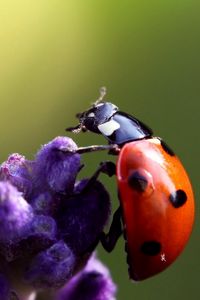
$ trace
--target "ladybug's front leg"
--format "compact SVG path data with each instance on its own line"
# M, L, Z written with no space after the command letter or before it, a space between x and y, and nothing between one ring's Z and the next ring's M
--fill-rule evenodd
M80 154L89 153L99 151L108 151L109 154L117 155L120 151L120 147L116 144L110 144L108 145L95 145L80 147L78 149L74 150L67 150L67 152L79 153Z

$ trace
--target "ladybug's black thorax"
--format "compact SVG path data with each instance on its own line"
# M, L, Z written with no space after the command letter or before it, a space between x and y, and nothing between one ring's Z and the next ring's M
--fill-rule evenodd
M107 135L102 131L101 133L106 137L109 142L109 143L114 144L122 145L128 142L133 141L139 140L152 137L153 133L151 129L142 122L132 116L127 114L127 113L122 112L118 111L120 112L115 113L111 119L109 120L113 122L113 125L116 129L113 131L111 135Z

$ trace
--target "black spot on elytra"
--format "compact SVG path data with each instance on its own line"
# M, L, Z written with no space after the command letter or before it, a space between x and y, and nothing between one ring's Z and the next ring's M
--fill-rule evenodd
M172 204L175 208L178 208L182 206L186 203L187 199L187 195L186 194L183 190L180 189L170 194L169 199Z
M140 249L143 254L151 256L154 256L160 253L161 249L161 244L159 242L155 241L147 241L142 244L141 249Z
M165 143L167 142L164 142L161 138L160 141L162 147L165 152L171 156L175 156L175 154L173 150Z
M131 188L139 192L144 192L148 184L148 182L146 178L137 171L133 172L128 178L128 183Z

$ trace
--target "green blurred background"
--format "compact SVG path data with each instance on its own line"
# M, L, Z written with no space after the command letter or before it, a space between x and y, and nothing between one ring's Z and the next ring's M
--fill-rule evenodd
M19 152L31 159L40 145L59 135L65 135L64 127L76 124L75 113L83 110L98 97L99 86L105 85L108 90L107 98L119 106L123 110L133 114L155 129L155 135L162 136L181 157L191 177L194 186L197 202L199 197L199 155L200 151L199 128L200 90L199 79L200 61L199 57L200 13L200 1L191 0L145 1L141 0L127 1L49 0L0 0L0 95L1 109L0 126L1 146L0 157L2 162L11 152ZM119 288L117 299L122 300L136 299L149 300L199 299L200 289L199 279L200 275L200 254L199 204L197 203L197 219L192 238L181 257L168 270L153 278L138 284L132 283L128 278L125 254L123 248L123 239L119 242L113 253L107 254L99 245L99 256L108 265ZM87 166L82 176L92 174L98 162L108 157L106 153L83 156ZM71 135L79 145L85 145L103 143L103 138L90 134L84 134L75 136ZM102 178L113 196L113 208L118 207L114 181Z

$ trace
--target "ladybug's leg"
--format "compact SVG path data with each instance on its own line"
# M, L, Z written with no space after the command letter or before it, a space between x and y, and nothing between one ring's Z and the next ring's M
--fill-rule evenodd
M117 242L117 241L123 232L122 222L121 217L121 207L119 207L115 212L113 216L113 219L108 233L106 234L103 232L101 235L100 240L103 247L107 252L111 252L114 248Z
M84 191L93 185L96 180L97 180L98 176L102 173L104 173L110 177L116 174L116 168L115 163L114 163L111 161L104 161L106 162L101 162L98 168L95 172L90 178L85 186L83 190Z
M77 148L79 149L73 150L73 152L81 154L92 152L99 151L103 151L107 150L110 152L108 153L114 154L118 154L120 150L119 146L116 144L112 144L108 145L94 145L82 147Z

